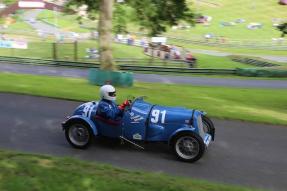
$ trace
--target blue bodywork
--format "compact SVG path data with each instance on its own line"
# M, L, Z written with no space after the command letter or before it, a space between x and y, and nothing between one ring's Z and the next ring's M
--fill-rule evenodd
M123 118L119 121L111 123L107 121L98 118L96 114L98 102L94 101L85 103L79 106L74 112L72 116L67 119L63 124L64 129L71 123L76 122L82 122L90 127L95 136L118 137L122 136L123 137L130 140L146 141L151 142L160 141L169 142L176 134L184 131L193 132L200 135L207 147L214 135L210 134L204 132L203 128L202 115L206 115L202 111L183 108L181 107L169 107L151 104L147 102L141 97L135 99L129 109L126 109L124 113Z

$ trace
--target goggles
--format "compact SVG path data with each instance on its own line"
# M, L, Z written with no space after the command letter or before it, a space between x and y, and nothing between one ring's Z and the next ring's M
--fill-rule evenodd
M116 91L112 92L110 92L107 94L111 97L115 97L116 95Z

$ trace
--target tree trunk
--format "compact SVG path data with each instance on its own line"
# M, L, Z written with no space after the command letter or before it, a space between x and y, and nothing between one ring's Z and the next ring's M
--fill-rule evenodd
M113 5L113 1L115 0L101 0L100 3L100 10L99 14L100 14L98 30L99 34L99 41L100 59L101 69L108 70L116 70L116 68L115 64L113 60L112 51L112 44L113 40L112 35L112 21Z

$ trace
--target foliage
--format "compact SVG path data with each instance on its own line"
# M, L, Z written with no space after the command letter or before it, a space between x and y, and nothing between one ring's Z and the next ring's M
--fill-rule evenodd
M118 5L114 6L116 15L123 13L125 7L132 8L135 12L135 19L138 21L139 25L143 27L149 31L150 36L157 35L161 33L166 31L166 27L169 26L176 25L180 20L184 20L188 22L194 24L193 19L194 15L191 11L187 5L186 0L127 0L122 3L115 3ZM72 8L79 7L83 5L87 5L87 11L91 17L95 17L95 14L98 13L100 0L69 0L66 6ZM122 14L116 21L116 30L122 31L125 30L125 21L124 17L127 14ZM118 25L120 21L121 25Z
M284 37L287 33L287 22L285 23L283 23L277 26L277 29L281 31L282 32L281 37Z
M194 15L188 7L185 0L156 0L158 1L152 0L131 0L127 3L135 9L136 13L135 15L138 20L140 25L148 30L150 36L154 36L166 31L166 27L169 26L175 25L181 20L185 20L190 23L193 23L193 19Z
M2 4L3 3L7 5L13 4L14 3L18 1L16 0L2 0Z
M125 9L125 7L121 4L117 3L115 6L115 8L113 16L113 27L114 33L119 34L126 33L127 31L127 15Z

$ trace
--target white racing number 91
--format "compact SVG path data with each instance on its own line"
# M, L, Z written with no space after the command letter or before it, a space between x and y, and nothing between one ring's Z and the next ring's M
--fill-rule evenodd
M154 123L158 123L161 116L161 120L160 120L163 125L165 122L166 110L161 110L163 111L157 110L153 110L151 114L151 122Z

